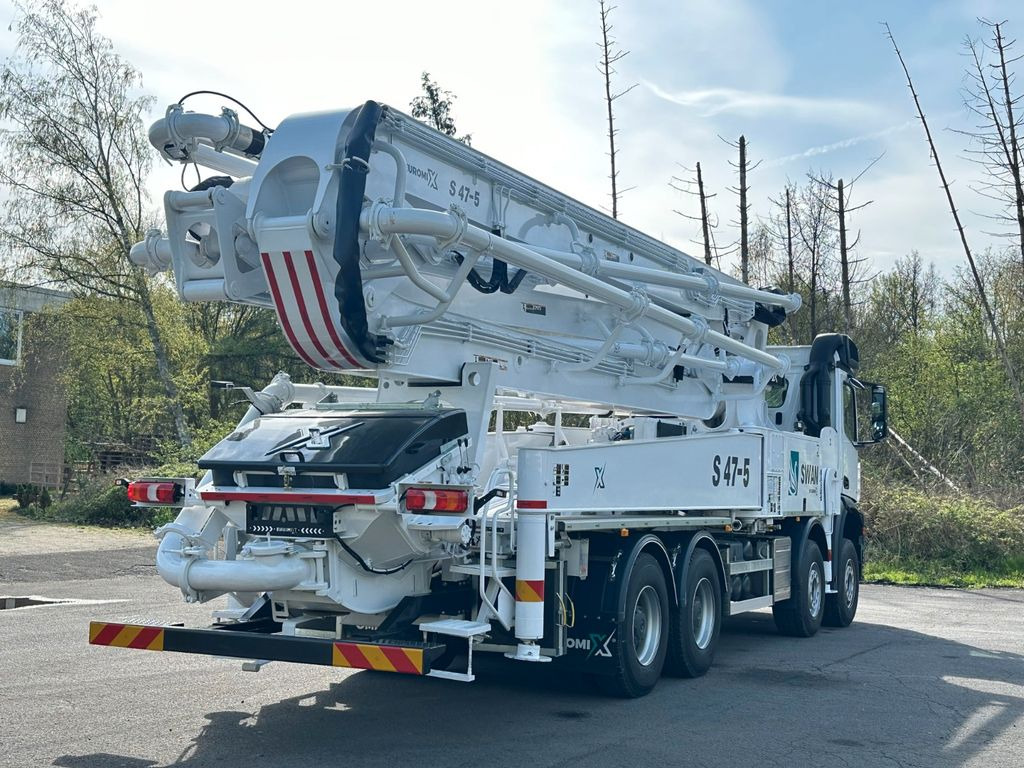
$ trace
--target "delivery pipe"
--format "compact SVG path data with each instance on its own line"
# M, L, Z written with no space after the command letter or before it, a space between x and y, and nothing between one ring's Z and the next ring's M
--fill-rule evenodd
M187 600L203 602L228 592L265 592L291 589L314 577L312 561L289 553L288 546L280 542L257 542L247 545L242 552L243 558L231 560L214 560L186 553L191 546L185 536L175 530L165 530L157 554L157 568L160 575L167 583L180 588Z
M752 360L773 370L782 370L785 363L774 356L710 329L699 323L656 305L638 306L637 297L632 294L533 251L529 247L517 244L474 226L448 213L406 208L397 208L377 204L363 210L361 225L364 229L385 235L396 234L428 235L447 242L458 241L479 252L489 252L512 265L531 271L585 293L629 313L639 312L695 340L704 341L730 353Z

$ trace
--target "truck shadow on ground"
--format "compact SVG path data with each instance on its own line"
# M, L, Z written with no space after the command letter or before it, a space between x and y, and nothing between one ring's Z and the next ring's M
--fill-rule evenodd
M860 622L845 630L823 630L814 638L799 642L777 636L770 616L755 614L728 620L712 672L697 680L663 679L651 695L631 702L601 697L591 680L559 672L555 665L528 665L482 658L474 685L370 672L353 673L340 681L254 710L209 711L206 721L170 763L124 754L97 753L59 756L52 764L64 768L112 768L345 764L369 766L421 764L480 765L504 753L510 765L765 765L776 761L791 765L819 764L833 755L857 764L963 765L1024 719L1024 655L991 652L912 631Z

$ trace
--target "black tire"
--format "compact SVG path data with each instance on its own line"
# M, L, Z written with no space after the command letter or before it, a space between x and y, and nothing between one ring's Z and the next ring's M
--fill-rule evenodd
M640 553L627 577L624 621L617 625L614 655L615 672L610 676L602 676L599 681L607 693L624 698L635 698L645 695L653 689L661 675L667 654L670 616L668 594L664 573L655 558L646 553Z
M808 539L803 545L797 567L793 569L790 599L773 604L773 615L776 626L782 634L797 637L810 637L816 634L822 623L825 603L823 558L818 544Z
M721 627L722 605L722 593L719 570L710 554L702 548L696 548L692 553L686 572L686 581L680 592L680 606L673 612L670 629L666 672L674 676L692 678L702 676L712 665Z
M859 598L860 563L855 544L849 539L843 538L838 561L833 560L833 567L837 569L837 593L826 596L823 624L830 627L848 627L854 620L857 610Z

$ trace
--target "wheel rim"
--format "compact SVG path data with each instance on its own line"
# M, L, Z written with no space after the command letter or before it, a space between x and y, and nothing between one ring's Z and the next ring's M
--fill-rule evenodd
M635 655L639 663L644 666L649 666L654 660L658 653L661 637L662 615L661 605L656 591L652 585L646 585L640 591L637 597L633 613L633 643Z
M857 587L857 582L856 571L853 560L851 559L846 561L844 572L844 587L846 602L847 606L852 606L856 597Z
M808 578L808 589L810 613L812 618L817 618L822 608L822 579L818 564L812 564Z
M711 584L707 578L702 578L695 587L692 599L692 628L694 641L699 649L704 650L710 645L715 626L714 597Z

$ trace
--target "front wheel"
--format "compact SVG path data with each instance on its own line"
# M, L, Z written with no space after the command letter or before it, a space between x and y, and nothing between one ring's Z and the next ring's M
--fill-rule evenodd
M616 626L617 641L615 645L615 671L611 676L600 678L608 693L625 698L636 698L644 695L654 688L664 668L669 635L669 601L664 573L655 558L642 552L637 558L628 577L624 620Z
M844 538L841 545L839 562L834 564L839 567L837 593L826 597L825 610L823 623L830 627L848 627L853 621L858 607L859 595L860 563L855 544L849 539Z
M712 664L720 632L722 592L718 569L712 557L706 550L697 548L692 553L686 572L686 579L682 587L680 606L674 614L670 629L668 658L665 669L674 676L694 678L705 674Z
M799 637L809 637L815 635L822 623L825 603L825 586L823 560L818 544L808 539L803 545L797 566L792 572L791 595L789 599L773 605L773 615L777 628L782 634Z

